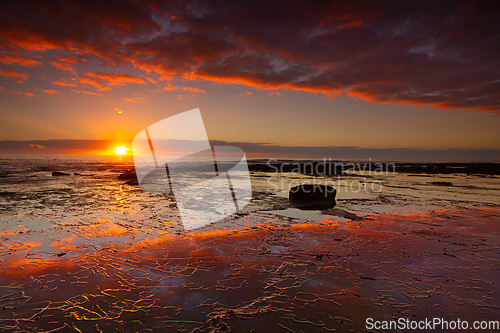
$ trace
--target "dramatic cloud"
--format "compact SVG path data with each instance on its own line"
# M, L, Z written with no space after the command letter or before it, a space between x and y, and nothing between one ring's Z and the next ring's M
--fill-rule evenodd
M58 56L55 61L48 62L52 65L57 68L63 70L67 70L76 73L72 66L74 64L79 64L77 63L83 64L87 62L85 60L72 58L70 57Z
M0 62L6 64L19 64L25 66L29 66L40 65L41 63L32 59L24 58L18 55L13 53L7 54L5 52L1 52L3 53L0 53Z
M90 84L96 87L100 90L111 90L111 88L103 84L110 85L122 85L126 83L144 83L146 82L138 77L129 75L121 74L95 73L90 72L83 74L83 77L79 78L79 82Z
M5 51L0 54L0 62L6 65L37 66L40 62L31 57L51 49L61 53L51 64L59 69L70 70L76 75L75 66L93 62L116 73L127 68L136 70L135 75L85 71L79 78L80 83L92 85L100 90L109 90L111 85L149 82L155 84L159 79L177 77L194 80L208 80L217 83L238 83L262 89L293 89L325 94L330 99L343 93L372 102L429 105L440 108L463 108L500 113L500 15L494 2L377 1L373 2L275 2L267 1L199 2L155 1L151 0L139 3L134 1L81 2L63 1L48 4L37 1L17 1L4 4L0 16L0 45Z
M0 71L0 75L6 76L7 77L11 77L23 80L26 80L28 76L27 74L23 74L7 70L2 70L4 71Z
M145 83L144 80L143 80L138 77L129 75L121 74L96 73L93 73L89 72L82 75L84 76L93 78L97 80L104 81L108 82L108 84L113 85L117 85L127 83Z

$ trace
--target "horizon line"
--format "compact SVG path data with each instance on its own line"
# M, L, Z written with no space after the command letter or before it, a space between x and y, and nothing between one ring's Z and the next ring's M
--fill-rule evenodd
M445 148L441 149L431 148L404 148L399 147L379 148L352 146L287 146L264 143L223 141L219 140L209 140L212 146L232 145L241 148L248 156L266 158L318 159L353 160L408 161L481 162L500 162L500 149L478 148ZM126 145L131 146L131 140L95 139L49 139L45 140L0 140L0 154L26 154L49 155L115 155L112 151L115 146Z

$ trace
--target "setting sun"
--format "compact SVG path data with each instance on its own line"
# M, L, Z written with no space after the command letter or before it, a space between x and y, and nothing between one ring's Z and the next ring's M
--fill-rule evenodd
M126 155L128 150L130 150L130 149L124 146L119 146L114 148L114 153L118 155Z

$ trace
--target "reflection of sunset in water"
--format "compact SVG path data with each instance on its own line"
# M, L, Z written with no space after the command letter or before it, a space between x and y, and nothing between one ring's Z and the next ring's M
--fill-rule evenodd
M480 306L488 307L494 315L498 315L492 303L500 288L497 269L500 262L498 236L499 208L488 208L472 212L444 211L429 213L372 215L364 221L341 221L332 219L316 223L279 223L273 220L249 228L199 231L176 235L168 231L154 232L147 228L137 228L107 221L87 226L64 226L52 237L43 238L38 244L25 240L37 237L11 230L3 233L3 250L0 282L1 328L15 327L29 330L42 329L47 331L68 326L86 332L108 331L123 325L139 330L223 330L246 331L261 324L276 330L284 327L296 331L309 331L319 329L361 331L364 327L364 317L386 318L413 315L417 318L432 317L448 317L458 299L461 307L460 318L472 320L483 314ZM21 236L26 237L15 253L7 254L12 237ZM463 237L459 231L468 228L468 237ZM55 238L49 245L44 239Z
M110 204L117 208L126 208L126 205L128 201L127 199L128 195L123 191L123 185L121 184L115 184L117 185L113 187L113 194L111 200L110 199Z
M437 176L429 179L452 181L456 186L449 188L429 185L427 178L397 174L385 178L384 192L376 195L340 197L336 208L324 211L303 211L292 209L283 193L270 194L266 174L252 174L253 200L242 210L228 219L202 229L184 232L173 194L145 193L129 179L134 166L132 156L114 154L106 157L53 157L34 160L15 156L7 166L27 165L26 171L1 178L0 207L0 309L0 331L44 331L119 332L122 326L133 332L228 331L244 332L262 326L271 331L363 331L363 318L435 317L468 319L497 317L500 282L498 274L499 260L498 227L500 211L498 207L498 179L490 177L458 175L442 179ZM52 178L51 170L59 170L71 175ZM113 146L126 146L127 142L115 141ZM466 187L472 179L478 188ZM283 174L285 183L293 179Z

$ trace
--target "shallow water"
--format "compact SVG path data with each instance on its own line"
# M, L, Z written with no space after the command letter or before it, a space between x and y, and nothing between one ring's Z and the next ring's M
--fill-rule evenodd
M380 180L384 186L379 193L367 192L365 197L338 197L336 210L304 211L289 207L288 201L269 184L269 174L252 172L253 201L237 215L201 229L190 232L184 232L172 195L146 193L117 179L118 174L130 168L131 160L102 157L58 157L4 156L1 163L0 194L0 331L5 332L34 331L59 332L242 331L278 332L363 331L365 319L415 318L419 319L441 317L450 320L498 320L500 309L500 214L498 178L465 175L429 176L399 174L371 175L370 181ZM283 174L284 183L299 180L310 181L312 177ZM78 173L82 176L51 177L51 170ZM435 186L434 181L452 181L453 186ZM362 181L366 174L348 177Z

